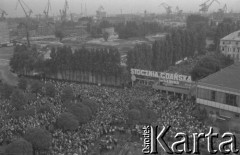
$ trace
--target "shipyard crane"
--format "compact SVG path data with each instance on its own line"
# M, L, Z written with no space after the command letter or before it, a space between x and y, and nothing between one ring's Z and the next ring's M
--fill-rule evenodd
M65 0L65 2L63 10L60 10L61 20L61 21L65 21L67 18L67 12L69 8L68 2L69 1Z
M208 0L206 1L198 6L200 6L200 7L199 11L203 13L207 13L211 5L215 2L217 2L219 4L221 3L217 0Z
M48 19L49 17L49 12L51 9L51 5L50 0L48 0L47 6L46 7L44 11L42 12L44 13L46 18Z
M224 7L218 10L219 13L227 13L228 10L227 5L226 3L224 6Z
M25 16L26 16L26 20L25 23L22 24L25 26L26 32L27 45L30 47L29 31L30 21L30 17L33 12L32 9L30 9L26 3L22 0L18 0L17 6L16 9L17 9L19 3L21 7L24 12Z
M5 11L0 8L1 18L0 19L5 19L5 15L9 15L5 12L7 11Z
M168 15L172 13L172 7L170 6L166 3L162 3L158 6L162 7L161 6L165 8L166 12Z
M23 10L26 17L26 18L30 18L30 17L33 12L31 8L29 8L29 6L22 0L18 0L17 6L16 9L17 9L19 3L20 5Z
M100 6L99 7L97 11L96 10L97 14L100 13L104 11L104 7L102 5Z
M177 5L176 10L177 15L182 15L183 11L182 9L181 11Z

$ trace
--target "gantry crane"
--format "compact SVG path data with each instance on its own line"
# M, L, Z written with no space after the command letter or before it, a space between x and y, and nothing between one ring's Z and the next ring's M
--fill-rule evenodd
M183 10L180 10L178 6L177 5L176 10L176 14L180 16L181 14L182 16Z
M68 2L69 1L65 0L65 2L63 10L60 10L61 20L62 21L66 21L67 17L67 12L69 8Z
M0 8L1 18L0 19L3 19L1 20L5 19L5 15L9 15L5 12L7 11L5 11Z
M29 31L30 21L30 17L33 12L32 9L30 9L26 3L22 0L18 0L17 7L18 6L19 3L21 7L24 12L24 13L26 17L26 21L23 23L22 23L24 27L25 25L26 33L27 45L30 47ZM17 8L16 6L16 10Z
M219 4L221 3L217 0L208 0L206 1L198 6L200 6L200 7L199 11L203 13L207 13L210 7L213 3L213 2L217 2Z
M224 7L218 10L219 13L227 13L228 10L227 5L226 3L224 6Z
M172 7L170 6L166 3L162 3L158 6L162 7L161 6L165 8L166 12L168 15L171 14L172 14Z
M46 7L44 11L42 12L44 13L46 18L48 19L49 17L49 12L51 9L51 5L50 0L48 0L47 6Z

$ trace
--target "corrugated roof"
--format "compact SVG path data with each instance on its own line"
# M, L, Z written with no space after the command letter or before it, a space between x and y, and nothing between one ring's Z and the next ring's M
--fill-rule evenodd
M200 80L199 83L204 83L206 84L213 85L221 87L229 88L231 89L240 90L240 63L238 62L215 73L208 76L207 77Z
M236 31L228 35L221 39L222 40L236 40L240 41L240 30Z

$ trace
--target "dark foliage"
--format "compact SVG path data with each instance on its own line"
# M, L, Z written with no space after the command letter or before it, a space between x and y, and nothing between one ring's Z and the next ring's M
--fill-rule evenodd
M80 103L76 104L70 104L68 107L68 112L72 113L75 117L76 115L76 119L78 120L80 125L87 123L91 118L92 116L92 112L90 108Z
M31 143L30 143L27 141L23 139L20 139L16 140L8 145L7 146L5 151L6 155L33 155L33 151Z
M32 128L34 129L29 129L26 133L24 137L28 141L32 144L34 152L35 151L42 151L49 150L50 146L51 146L51 142L52 138L50 133L47 131L43 129L39 128Z
M225 56L221 54L210 54L205 56L201 59L198 62L191 72L192 79L195 81L196 81L203 78L220 70L221 69L226 67L232 64L233 64L233 60L232 60L228 57Z
M69 113L64 113L60 114L60 115L57 120L57 127L61 129L66 131L67 130L76 130L78 127L79 123L75 116L73 114Z

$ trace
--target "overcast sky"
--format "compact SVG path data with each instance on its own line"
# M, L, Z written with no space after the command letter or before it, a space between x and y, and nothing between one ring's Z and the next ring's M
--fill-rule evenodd
M68 0L69 4L70 12L73 13L81 13L81 3L83 6L83 10L85 10L85 3L87 7L87 13L91 15L95 14L95 11L102 5L108 14L119 14L121 9L123 13L142 13L146 10L152 13L161 13L165 11L164 8L158 6L163 2L166 2L175 9L177 5L181 9L182 9L186 12L195 12L199 10L199 5L207 0ZM23 16L23 12L19 5L16 9L17 0L0 0L0 8L5 10L11 17L15 16L18 17ZM240 12L240 0L218 0L221 4L214 3L210 8L210 12L215 11L227 4L229 12L231 10L238 12ZM42 13L47 4L47 0L23 0L33 10L34 14L38 14ZM65 0L51 0L52 9L51 14L55 15L59 14L59 10L63 8Z

